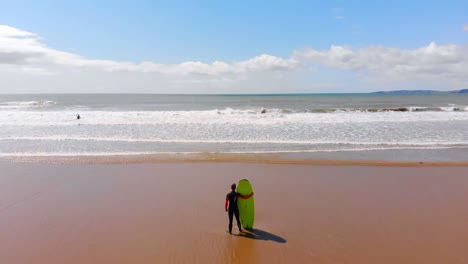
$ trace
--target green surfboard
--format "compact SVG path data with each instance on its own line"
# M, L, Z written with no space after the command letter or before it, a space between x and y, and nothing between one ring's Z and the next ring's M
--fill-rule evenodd
M249 229L253 228L255 216L254 197L253 195L247 199L243 199L239 197L237 200L239 211L239 215L241 223L243 228ZM247 179L243 179L238 182L237 188L237 192L244 196L249 195L253 193L252 187L250 183Z

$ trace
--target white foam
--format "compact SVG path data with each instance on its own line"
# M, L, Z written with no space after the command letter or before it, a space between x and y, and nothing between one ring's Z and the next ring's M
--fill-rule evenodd
M24 108L39 107L43 107L56 104L56 102L52 101L12 101L8 102L0 102L0 109L7 109Z
M196 153L201 150L223 153L269 153L357 151L399 149L421 149L462 148L468 146L468 111L430 111L400 112L396 111L372 112L361 111L320 113L308 112L299 112L287 113L280 109L271 109L264 112L264 108L242 110L229 108L201 111L83 111L67 110L59 111L29 110L0 110L0 155L11 156L13 151L18 151L16 155L31 156L44 155L53 156L65 154L71 156L88 155L128 155ZM75 119L77 114L81 116L80 120Z
M97 156L130 156L153 155L173 155L212 154L270 154L293 153L327 153L350 152L380 151L397 150L439 150L453 148L451 147L438 146L428 147L403 147L381 148L363 148L341 149L324 149L302 150L257 150L235 151L140 151L126 151L104 152L18 152L4 153L0 152L0 157L74 157ZM463 150L467 147L457 147Z
M380 112L376 113L362 112L311 113L293 113L287 114L275 112L262 114L246 114L243 112L233 112L225 111L220 114L220 110L196 111L128 111L124 112L110 111L84 111L80 112L81 117L80 121L76 119L76 111L7 111L0 111L0 125L45 126L72 126L80 124L83 125L135 125L180 124L218 124L269 125L305 124L326 123L361 123L384 122L422 122L427 121L431 122L442 121L468 121L468 111L458 112Z
M271 139L263 140L259 139L251 140L227 139L180 139L176 138L172 139L150 138L131 138L99 137L77 137L55 136L47 136L45 137L0 137L0 141L14 140L41 141L96 141L109 142L160 143L179 143L222 144L268 144L301 145L339 145L362 146L398 147L457 147L468 146L468 141L455 141L422 142L412 141L386 142L382 141L370 142L319 140L314 141L308 140L287 140Z

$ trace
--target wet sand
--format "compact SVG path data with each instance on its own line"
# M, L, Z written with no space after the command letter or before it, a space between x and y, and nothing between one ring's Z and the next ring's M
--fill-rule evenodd
M361 264L394 263L468 263L468 167L456 166L400 166L396 163L385 166L367 166L363 164L344 164L350 166L295 164L269 164L237 162L205 162L109 164L51 164L0 162L0 263L16 264L95 263L357 263ZM227 215L224 209L224 199L231 183L247 177L254 186L257 216L253 232L239 234L235 228L233 236L227 234Z

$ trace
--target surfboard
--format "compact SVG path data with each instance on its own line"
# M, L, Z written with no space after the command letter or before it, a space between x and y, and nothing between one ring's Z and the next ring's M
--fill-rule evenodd
M237 200L239 211L239 217L243 228L248 229L253 228L255 216L254 197L253 195L247 199L243 199L239 197ZM249 195L253 193L252 187L250 183L247 179L243 179L238 182L237 188L237 192L244 196Z

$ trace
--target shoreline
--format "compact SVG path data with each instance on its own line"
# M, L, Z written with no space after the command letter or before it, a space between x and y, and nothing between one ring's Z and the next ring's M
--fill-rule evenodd
M367 166L390 167L468 167L468 161L406 161L384 160L348 159L312 158L299 158L289 157L282 155L256 154L219 154L207 153L205 154L158 155L118 155L96 156L39 156L17 157L1 157L0 161L27 163L66 164L133 164L156 163L246 163L269 164L306 165L323 166Z

